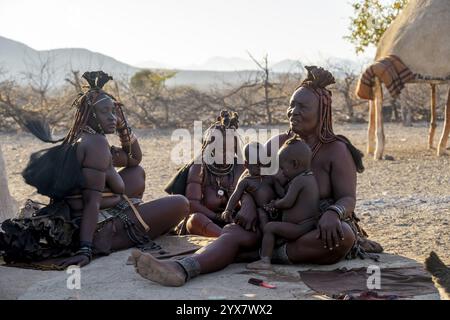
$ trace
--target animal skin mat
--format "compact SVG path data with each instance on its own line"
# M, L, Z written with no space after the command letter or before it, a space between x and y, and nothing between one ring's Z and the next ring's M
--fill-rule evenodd
M380 289L367 288L368 278L374 275L373 271L368 273L367 268L341 269L330 271L299 271L302 280L308 287L317 292L332 298L343 299L361 299L368 300L387 299L408 298L420 295L435 294L437 291L430 276L421 266L416 267L394 268L384 268L380 269ZM376 283L372 279L368 282L372 284Z

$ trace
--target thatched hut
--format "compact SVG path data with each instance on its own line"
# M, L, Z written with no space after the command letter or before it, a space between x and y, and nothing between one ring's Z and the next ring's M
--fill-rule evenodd
M383 126L382 111L383 94L381 83L387 84L385 78L391 79L391 75L386 74L396 70L400 73L388 85L395 86L394 90L388 90L393 94L399 94L405 83L428 83L431 87L431 113L428 148L432 148L436 124L436 85L450 83L450 0L410 0L406 6L385 32L378 45L375 61L379 62L383 61L381 68L373 68L368 74L373 76L372 89L373 95L366 96L359 91L358 95L363 98L370 98L370 111L368 137L368 154L374 153L375 159L382 159L385 138ZM445 151L450 129L450 90L445 112L445 124L437 150L437 155L442 155ZM389 64L389 57L398 58L404 65L405 69L385 66ZM359 80L364 82L363 77ZM366 81L366 85L370 83Z

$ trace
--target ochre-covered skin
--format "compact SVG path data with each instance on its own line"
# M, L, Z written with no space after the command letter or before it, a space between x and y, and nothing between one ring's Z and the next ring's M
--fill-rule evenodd
M99 209L114 207L121 199L121 193L131 198L142 198L145 187L145 172L139 164L143 156L137 139L131 145L131 151L124 148L114 148L112 153L106 135L94 132L83 132L78 142L77 157L82 169L84 185L82 190L74 190L73 194L81 194L83 198L67 200L72 210L72 216L81 216L80 240L86 242L92 242L97 223ZM189 213L189 204L186 198L182 196L169 196L164 198L139 205L137 209L145 223L151 227L147 235L152 239L166 232L184 218ZM87 124L91 127L108 134L115 133L116 123L122 119L117 118L117 105L110 99L104 99L94 106L96 118L89 118ZM117 229L112 238L112 251L131 247L135 244L129 238L122 222L116 224ZM66 266L77 264L82 266L88 264L89 260L85 255L76 255L63 261L61 265ZM134 223L140 225L137 219L129 207L127 214ZM113 193L104 198L103 193ZM123 167L119 172L116 167Z
M345 208L346 215L351 215L355 207L356 197L356 178L357 170L354 159L346 144L338 139L333 140L331 122L331 118L324 118L330 114L329 110L319 110L320 107L332 107L322 103L310 88L302 86L294 93L288 113L291 129L290 131L296 134L307 143L312 150L317 149L310 166L317 180L319 191L320 199L333 199L338 204ZM356 238L354 233L349 225L341 221L335 212L326 210L318 222L318 228L311 231L293 241L288 242L286 249L289 260L293 263L331 264L343 259L354 245ZM201 273L208 273L217 271L233 263L240 253L247 253L253 250L257 251L260 246L261 236L254 231L257 219L256 206L250 197L244 197L241 208L236 217L235 224L226 225L219 238L192 256L199 264ZM333 80L328 72L319 68L310 68L308 80L324 87ZM154 267L154 262L140 264L138 272L148 279L163 284L167 284L156 275L149 276L144 269ZM158 263L158 270L163 270L165 266L168 272L184 272L175 266L176 263L167 261ZM294 135L285 133L273 138L278 140L281 145ZM324 141L322 134L326 134L329 140L322 144L319 148L315 148L320 141ZM270 150L271 146L270 140L266 147Z

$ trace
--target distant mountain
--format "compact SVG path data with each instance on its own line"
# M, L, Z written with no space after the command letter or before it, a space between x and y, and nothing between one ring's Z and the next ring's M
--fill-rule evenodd
M11 77L20 82L24 80L24 73L32 72L36 74L42 65L47 64L48 66L47 70L52 76L52 80L55 85L63 83L65 77L73 70L77 70L82 72L86 70L102 70L116 77L128 77L136 72L138 68L126 64L106 55L79 48L74 48L47 50L39 51L31 48L19 42L2 37L0 37L0 67L6 72L7 76Z
M234 85L248 81L255 80L260 74L256 71L249 70L245 71L214 71L192 70L178 70L176 76L167 81L167 86L194 86L200 89L219 88L230 85Z
M270 68L273 72L280 73L304 73L304 67L300 60L296 60L286 59L274 64L270 66Z
M191 65L185 68L191 70L214 71L232 71L253 70L258 69L254 62L249 59L245 59L236 57L212 57L205 62L201 64Z
M0 68L4 71L14 74L27 70L23 61L25 57L36 57L37 51L19 42L14 41L0 36Z
M299 60L287 59L276 62L270 63L268 68L275 73L305 73L304 65L334 66L338 65L346 69L357 69L360 67L360 63L352 60L334 57L330 57L326 59L318 59L315 61L297 59ZM187 67L177 68L182 70L203 71L219 71L223 72L246 71L256 71L260 68L250 59L246 59L233 57L229 58L225 57L214 57L209 59L204 63L186 66ZM170 68L167 66L161 67L161 64L155 63L153 65L149 64L148 67L163 68Z
M208 59L205 63L193 65L181 69L197 70L208 71L242 71L259 70L259 68L252 59L247 59L235 57L228 58L226 57L215 57ZM301 64L298 60L294 60L286 59L268 66L274 72L284 73L289 72L302 72L301 68Z
M82 72L89 70L102 70L119 79L126 79L142 68L154 69L178 69L173 67L151 60L139 63L135 67L103 54L80 48L70 48L38 51L22 43L9 39L0 36L0 70L6 71L6 77L15 79L20 82L25 81L24 73L31 72L36 73L43 64L48 63L48 70L51 75L52 83L56 86L63 84L65 79L72 69ZM177 75L166 82L170 86L188 85L203 89L237 84L254 79L259 76L258 66L250 59L238 58L214 57L209 59L204 63L177 70ZM314 63L298 60L286 59L270 65L270 70L274 73L305 73L303 66ZM325 60L316 62L316 64L325 66L330 64L340 65L358 71L361 64L351 60L331 57ZM339 77L343 74L338 70L334 70L335 77Z
M51 75L51 80L53 85L58 86L64 84L64 80L72 70L78 70L82 72L86 70L102 70L117 78L128 78L141 68L158 69L167 69L166 65L159 64L154 61L147 61L140 64L139 67L131 66L108 56L85 49L73 48L38 51L22 43L0 36L0 70L7 72L1 78L12 78L20 83L26 81L24 74L28 72L37 72L43 64L48 63L48 70ZM214 71L192 70L178 70L176 76L168 81L168 86L188 85L204 89L212 87L220 87L228 84L233 85L256 77L257 73L253 71ZM214 67L214 62L210 61L210 66Z
M325 58L324 65L331 66L337 66L349 71L360 72L362 67L367 61L366 60L368 59L362 59L358 61L353 60L344 58L334 57L330 57L326 59Z
M135 64L136 67L150 69L173 69L172 67L166 64L151 60L147 60L147 61L140 62Z

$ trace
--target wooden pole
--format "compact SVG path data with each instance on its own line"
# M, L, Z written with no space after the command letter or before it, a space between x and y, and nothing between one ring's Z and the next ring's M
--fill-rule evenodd
M448 139L450 132L450 87L449 89L447 103L445 109L445 119L444 126L437 151L437 155L440 156L446 153L446 147Z
M369 117L368 132L367 137L368 135L367 154L370 155L374 155L375 149L375 100L370 100L369 103Z
M429 135L428 144L428 149L432 149L433 147L433 143L435 132L437 126L436 121L436 84L431 84L431 103L430 108L431 106L430 121Z
M383 106L383 96L382 85L379 79L375 77L375 111L376 133L376 146L374 158L376 160L381 160L384 152L385 140L384 128L382 108Z

